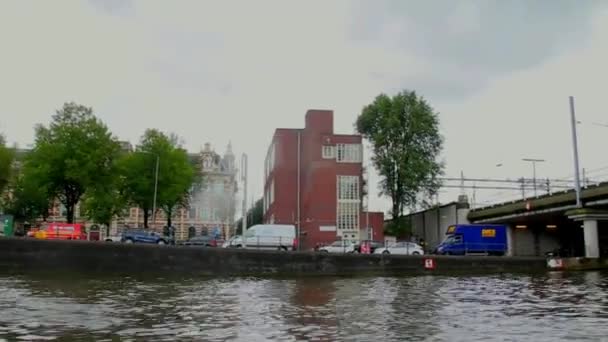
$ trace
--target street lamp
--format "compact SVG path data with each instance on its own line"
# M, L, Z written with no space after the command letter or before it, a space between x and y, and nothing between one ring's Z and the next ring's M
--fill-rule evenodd
M153 206L152 221L154 225L156 222L156 215L157 193L158 182L159 170L159 155L155 153L146 151L136 151L136 153L140 153L153 155L156 156L155 173L154 189L153 200Z
M242 245L245 249L247 246L246 236L247 222L247 175L248 159L247 154L243 153L241 160L241 179L243 182L243 194L242 209L243 213L242 220L242 236L241 234Z
M573 146L573 151L575 174L575 181L576 203L576 207L581 207L581 200L580 195L581 191L580 187L579 164L578 146L576 126L576 122L574 103L574 97L570 95L569 100L571 119L571 123Z
M535 198L537 195L536 176L536 163L539 162L545 162L545 160L541 159L536 159L526 158L521 159L524 161L531 162L533 166L533 178L534 194Z

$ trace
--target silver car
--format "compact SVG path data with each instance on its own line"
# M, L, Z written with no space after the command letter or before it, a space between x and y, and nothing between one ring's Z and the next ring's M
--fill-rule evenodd
M419 245L415 243L411 242L398 242L396 243L390 244L385 247L377 248L374 252L374 254L385 254L406 255L424 255L423 248Z
M331 245L323 246L318 249L319 252L332 253L353 253L355 250L356 243L355 241L345 240L336 240L338 241L334 241Z

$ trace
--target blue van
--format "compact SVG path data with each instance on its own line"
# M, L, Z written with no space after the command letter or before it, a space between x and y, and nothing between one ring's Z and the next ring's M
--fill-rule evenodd
M507 227L502 225L462 224L449 226L446 232L446 237L444 241L436 247L435 251L437 254L450 255L484 254L487 255L497 255L501 256L506 254L508 248L507 241Z

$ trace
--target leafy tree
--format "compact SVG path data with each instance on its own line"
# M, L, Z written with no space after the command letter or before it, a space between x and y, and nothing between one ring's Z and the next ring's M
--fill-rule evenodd
M51 206L52 196L46 186L39 181L35 172L36 170L32 168L24 167L18 175L13 178L10 193L6 199L6 212L13 215L16 221L32 221L41 217L45 221L48 217L49 210Z
M121 179L121 175L120 161L125 157L125 153L120 151L117 156L108 167L109 170L103 175L103 179L90 187L84 195L81 204L81 209L85 214L88 219L94 222L105 226L109 235L109 228L113 219L122 215L128 204L127 200L120 190Z
M13 150L6 147L4 137L0 134L0 194L3 193L11 178L14 154Z
M187 206L190 192L196 179L196 170L190 161L185 150L180 147L176 135L169 136L155 129L149 129L144 133L135 152L128 155L123 161L121 166L123 174L122 190L129 202L141 208L144 214L144 227L148 228L148 221L154 205L154 188L156 173L156 164L158 159L157 207L165 211L167 218L167 227L172 225L171 219L175 210L182 206Z
M127 203L114 184L108 184L110 185L97 187L93 190L87 192L83 197L81 207L88 219L96 223L104 225L108 233L112 220L116 217L121 215L127 206Z
M37 182L46 188L49 194L57 197L66 208L67 214L66 220L71 224L74 220L74 210L76 205L87 190L105 182L112 173L112 165L120 150L120 145L112 136L107 127L94 114L92 108L70 102L66 104L52 116L52 121L48 127L41 125L36 126L35 147L28 155L25 162L32 170L32 174L37 178Z
M398 217L388 222L387 222L384 228L384 234L389 236L393 236L400 239L410 236L412 229L411 224L411 220L409 220L405 217Z
M392 97L382 94L377 97L373 103L364 107L356 122L356 130L370 141L373 149L372 160L382 179L380 184L381 194L390 196L392 200L392 208L391 212L393 219L398 218L402 215L404 208L416 206L420 201L425 202L433 196L441 185L438 178L443 172L443 163L438 161L438 157L442 149L443 140L439 132L439 125L438 116L427 102L413 91L405 90Z
M263 224L263 213L264 215L263 206L263 199L261 198L255 202L254 206L247 211L247 228L257 224ZM237 234L242 234L242 218L237 221L236 226Z

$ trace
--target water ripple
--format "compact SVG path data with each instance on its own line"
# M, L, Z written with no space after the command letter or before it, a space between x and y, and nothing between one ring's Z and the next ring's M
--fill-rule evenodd
M426 276L397 278L334 278L274 279L239 278L229 279L178 279L84 278L77 275L59 276L0 276L0 340L50 340L60 338L65 341L91 340L106 341L118 340L175 341L402 341L544 341L577 340L600 341L608 336L608 274L593 272L570 275L550 273L545 276L510 275L475 277Z

